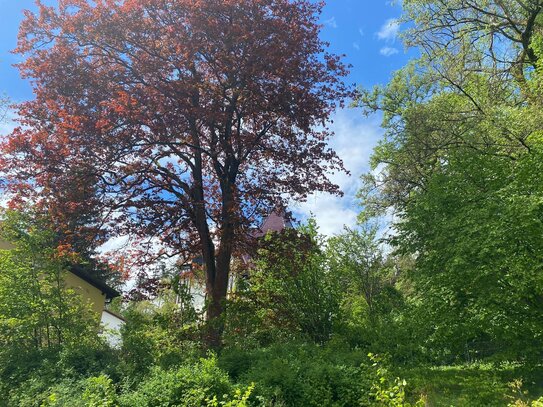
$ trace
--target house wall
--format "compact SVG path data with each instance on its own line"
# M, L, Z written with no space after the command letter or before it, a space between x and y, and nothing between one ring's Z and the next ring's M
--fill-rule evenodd
M114 347L118 347L121 345L122 339L120 331L125 322L122 319L108 311L104 310L101 317L101 323L103 327L103 332L102 334L110 345Z
M70 272L66 273L65 281L66 287L74 289L74 291L82 296L82 298L92 305L93 312L94 310L98 318L102 317L101 316L104 308L106 297L100 290L84 280Z
M191 282L190 289L190 293L192 296L192 301L194 309L198 312L204 311L206 299L205 288L205 284L195 281Z
M82 296L83 300L84 300L91 304L92 309L95 313L97 319L101 317L104 308L106 297L100 290L84 280L70 272L66 272L65 283L67 288L74 289L75 292ZM0 240L0 250L10 250L15 248L15 246L8 242Z
M197 312L201 313L205 311L206 299L206 287L204 282L199 281L196 279L188 279L184 281L188 286L189 293L192 297L192 305ZM236 280L239 277L232 272L229 277L228 290L227 295L229 298L235 290Z

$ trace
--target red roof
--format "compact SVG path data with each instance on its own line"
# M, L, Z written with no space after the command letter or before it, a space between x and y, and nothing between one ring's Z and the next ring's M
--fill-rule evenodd
M265 218L263 222L258 231L253 234L254 237L259 237L263 236L269 232L279 232L287 228L291 228L292 226L291 221L287 220L284 212L273 211Z

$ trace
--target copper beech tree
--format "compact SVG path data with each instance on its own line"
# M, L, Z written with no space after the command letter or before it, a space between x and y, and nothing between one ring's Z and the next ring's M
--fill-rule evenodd
M207 318L216 321L223 311L232 256L243 247L247 232L264 212L288 198L303 200L311 191L341 192L325 175L331 171L344 171L341 161L326 143L331 134L326 124L334 110L351 94L351 89L342 82L348 70L339 57L326 51L328 44L319 39L320 27L318 19L324 4L303 0L60 0L56 8L38 3L39 14L27 13L20 30L17 52L24 57L19 67L23 76L32 80L35 99L17 106L21 126L5 138L2 148L2 163L13 191L51 213L65 236L75 233L99 241L94 236L130 235L160 243L162 255L203 256L208 297ZM221 328L212 329L209 339L211 345L219 345Z

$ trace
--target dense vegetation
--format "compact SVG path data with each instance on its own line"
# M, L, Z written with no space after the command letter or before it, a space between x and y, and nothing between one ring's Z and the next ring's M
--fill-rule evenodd
M523 355L516 342L488 352L486 360L464 348L440 347L432 335L422 340L420 332L428 332L422 303L408 275L416 263L383 253L376 239L376 226L350 230L325 242L312 221L306 226L263 237L249 281L241 278L227 306L222 351L210 354L202 344L206 329L197 310L193 308L184 282L175 278L176 270L164 270L152 299L112 304L126 319L121 347L113 348L100 336L92 316L78 301L75 293L63 287L58 278L69 261L49 246L51 233L26 217L7 212L3 225L4 236L18 234L17 249L2 253L2 315L0 379L1 406L320 406L421 405L505 405L515 399L528 400L539 394L543 371L527 346ZM463 337L447 343L462 343Z
M75 253L58 247L58 237L42 213L5 211L0 235L16 244L16 249L0 253L0 406L424 406L543 406L543 165L543 3L539 0L404 0L405 42L421 50L421 57L396 73L388 85L371 90L360 89L353 105L369 112L382 111L385 137L373 153L371 173L364 175L359 222L333 238L322 237L312 219L300 227L260 237L248 270L233 262L238 277L219 320L206 320L195 306L176 266L164 266L161 272L141 279L129 298L111 305L126 318L120 348L110 347L99 334L91 314L60 281ZM205 340L211 324L220 324L221 346L210 349Z

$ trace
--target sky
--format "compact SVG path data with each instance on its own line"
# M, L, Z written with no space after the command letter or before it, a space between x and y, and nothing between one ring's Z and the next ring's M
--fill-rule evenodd
M357 86L372 87L377 84L386 84L395 70L400 69L413 55L413 51L406 52L398 36L402 28L395 20L401 15L401 7L399 1L393 2L389 0L328 0L321 17L322 29L321 37L330 43L330 51L339 54L345 54L345 61L352 66L347 82ZM344 193L344 197L335 197L324 194L314 194L304 203L293 203L291 209L297 219L303 221L309 216L315 216L321 232L329 236L342 231L344 225L354 227L359 209L355 196L360 186L360 175L369 171L369 158L373 149L382 135L379 116L364 117L359 109L345 108L334 115L331 127L336 133L330 144L343 160L351 175L339 174L330 176L341 188ZM23 16L23 9L35 10L34 0L0 0L0 94L4 93L16 102L30 100L33 96L30 84L20 78L18 71L13 64L18 62L18 57L10 52L16 45L18 28ZM0 124L0 135L8 131L12 127L12 123ZM56 0L45 0L45 4L55 4Z

